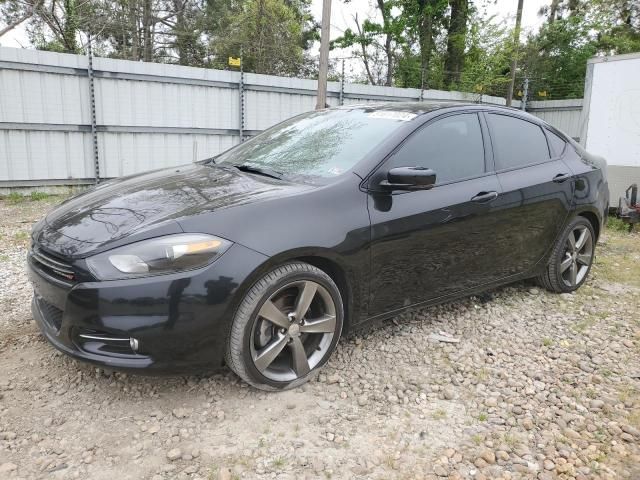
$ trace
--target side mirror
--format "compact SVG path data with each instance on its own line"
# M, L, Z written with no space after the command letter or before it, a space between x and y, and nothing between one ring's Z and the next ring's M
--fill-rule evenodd
M429 189L433 187L436 181L436 173L432 170L428 168L415 166L416 167L398 167L390 169L387 175L387 180L383 180L379 185L388 190L420 190Z

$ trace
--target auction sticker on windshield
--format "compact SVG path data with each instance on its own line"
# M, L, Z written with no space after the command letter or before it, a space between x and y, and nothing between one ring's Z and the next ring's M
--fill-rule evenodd
M416 114L408 112L396 111L392 111L380 110L368 114L368 117L373 118L386 119L404 121L409 121L415 118Z

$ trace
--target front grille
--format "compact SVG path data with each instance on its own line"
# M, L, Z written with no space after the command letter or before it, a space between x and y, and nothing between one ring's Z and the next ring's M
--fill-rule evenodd
M40 297L36 297L36 301L41 312L44 320L49 326L59 332L62 323L63 311L48 302Z
M62 259L51 254L34 245L31 251L31 255L35 265L37 267L55 278L62 280L66 283L73 282L75 279L75 274L71 265Z

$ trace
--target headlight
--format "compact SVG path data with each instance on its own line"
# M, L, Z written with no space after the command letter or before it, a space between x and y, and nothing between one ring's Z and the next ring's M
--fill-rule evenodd
M142 241L114 249L94 256L87 259L87 264L94 275L101 280L110 280L140 277L170 273L198 268L207 265L223 254L232 245L228 240L205 234L176 234Z

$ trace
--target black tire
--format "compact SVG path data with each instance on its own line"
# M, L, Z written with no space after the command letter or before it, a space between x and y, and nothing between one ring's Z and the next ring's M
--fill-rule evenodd
M590 222L585 218L580 216L573 219L566 227L556 242L549 258L547 266L544 273L537 278L540 285L550 291L557 293L569 293L576 290L586 281L592 265L595 253L596 236L593 228ZM589 240L584 240L591 242L591 247L588 254L580 255L580 252L576 252L575 255L584 259L582 263L577 262L575 257L571 257L571 248L570 235L572 235L575 243L577 232L585 231L588 232ZM579 271L579 276L574 276L575 282L566 279L571 276L571 269L567 274L563 267L563 262L573 263Z
M310 380L326 362L334 350L339 340L343 324L343 304L339 290L331 278L323 271L309 264L302 262L295 262L281 265L260 278L245 295L236 312L230 330L225 360L229 367L243 380L256 388L269 391L287 390L298 386ZM302 329L320 324L312 318L307 321L304 314L302 319L295 319L295 311L307 285L315 285L318 290L313 290L313 296L305 313L310 316L312 312L320 312L324 308L330 313L335 312L335 325L327 328L334 328L333 333L305 333ZM259 313L265 311L270 311L269 306L274 306L279 302L278 312L286 314L290 324L289 330L280 327ZM260 352L275 344L280 348L279 353L263 371L258 370L255 362L259 362ZM302 345L307 357L308 373L299 375L307 369L298 369L294 359L297 345ZM256 342L267 336L266 344L256 347ZM294 296L294 305L289 307L284 304ZM332 317L325 312L318 320ZM281 348L280 343L285 336L287 343ZM277 297L281 296L282 300L273 300ZM287 361L291 371L287 372ZM319 342L318 346L314 347L314 342ZM328 302L333 301L333 308Z

